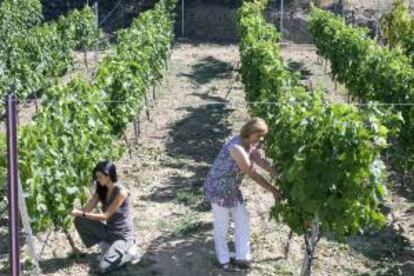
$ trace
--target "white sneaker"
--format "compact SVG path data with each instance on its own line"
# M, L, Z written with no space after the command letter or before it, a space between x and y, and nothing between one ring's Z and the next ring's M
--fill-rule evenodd
M134 265L135 264L137 264L140 260L140 256L138 248L135 243L133 243L128 250L127 253L130 257L130 263Z

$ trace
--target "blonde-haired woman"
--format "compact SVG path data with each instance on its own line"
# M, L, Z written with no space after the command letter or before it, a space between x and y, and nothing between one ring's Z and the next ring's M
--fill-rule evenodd
M245 174L251 178L258 184L273 194L275 199L279 199L279 191L254 169L253 162L273 175L277 173L276 168L269 163L260 153L258 149L258 145L261 140L268 132L268 126L264 120L260 118L253 118L243 125L239 135L233 138L223 146L208 174L204 184L204 193L207 201L211 202L214 222L214 239L216 255L221 267L225 270L246 269L250 267L250 232L249 217L244 204L242 194L240 190L240 186ZM235 227L235 234L236 256L234 264L230 263L230 256L226 238L230 222L230 214L233 218Z

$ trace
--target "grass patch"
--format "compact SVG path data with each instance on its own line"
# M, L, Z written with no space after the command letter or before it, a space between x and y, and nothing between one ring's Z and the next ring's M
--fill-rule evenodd
M179 237L189 236L198 232L203 226L203 224L200 219L199 215L188 213L190 214L184 214L176 219L165 219L157 221L157 228L170 233L174 236Z

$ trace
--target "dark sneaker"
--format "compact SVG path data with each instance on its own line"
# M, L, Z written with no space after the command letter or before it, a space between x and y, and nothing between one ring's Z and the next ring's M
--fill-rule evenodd
M224 263L226 264L221 264L219 265L222 270L226 272L238 272L241 270L237 268L237 267L230 263Z
M251 268L251 262L249 261L241 260L237 260L236 259L235 264L239 269L243 270L247 270Z

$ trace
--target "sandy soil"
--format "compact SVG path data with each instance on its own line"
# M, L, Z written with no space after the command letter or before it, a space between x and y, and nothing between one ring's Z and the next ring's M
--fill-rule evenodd
M141 121L141 134L138 139L138 143L134 144L133 126L129 127L127 135L131 153L126 152L124 158L117 163L123 180L127 182L132 193L133 209L137 234L136 238L142 254L142 262L113 273L113 275L175 275L179 276L206 275L227 275L217 268L212 239L212 220L209 206L203 202L202 191L203 178L223 142L235 133L248 116L245 106L242 85L237 80L238 49L236 45L200 44L182 41L175 46L166 79L156 90L157 101L151 103L150 120L146 120L144 112ZM385 230L374 235L349 238L348 242L341 244L331 240L328 235L321 240L315 262L315 275L409 275L409 261L413 259L413 221L413 200L391 193L389 203L394 211L396 222ZM243 186L251 219L253 256L255 261L252 269L244 273L229 273L229 275L298 275L303 252L303 243L300 237L294 235L288 259L283 259L283 250L289 230L285 225L269 219L268 212L273 203L272 197L250 181L246 181ZM81 246L76 234L72 229L71 233L79 247L86 253L78 258L71 256L71 250L63 233L53 231L42 256L43 275L89 275L89 265L96 256L97 248L88 251ZM294 44L291 48L284 47L285 60L302 61L316 80L323 74L323 66L318 63L312 47L297 48ZM332 83L327 82L327 94L335 99L338 95L332 95ZM40 235L40 241L47 237L45 233Z

